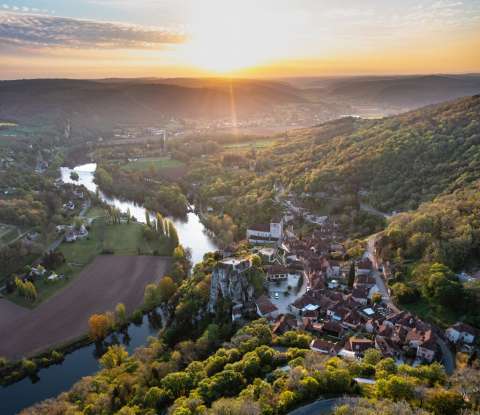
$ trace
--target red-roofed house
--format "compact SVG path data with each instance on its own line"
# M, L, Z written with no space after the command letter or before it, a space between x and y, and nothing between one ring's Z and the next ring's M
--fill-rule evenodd
M324 354L327 354L332 356L336 355L335 344L331 342L319 339L314 339L310 344L310 349L317 352Z
M266 295L262 295L262 296L258 298L255 302L257 313L260 317L266 317L275 318L278 313L278 309L270 300Z

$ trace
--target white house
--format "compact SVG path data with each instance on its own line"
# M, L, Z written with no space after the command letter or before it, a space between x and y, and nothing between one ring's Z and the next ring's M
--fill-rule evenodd
M276 253L276 249L272 247L263 247L258 250L258 252L262 259L269 263L271 263L274 261Z
M250 226L247 230L247 238L250 243L255 244L280 244L283 238L283 218L278 222L273 222L273 221L269 224L262 224L254 225Z
M476 332L474 328L464 323L458 322L446 330L446 335L449 340L454 343L462 342L467 344L471 344L475 341Z

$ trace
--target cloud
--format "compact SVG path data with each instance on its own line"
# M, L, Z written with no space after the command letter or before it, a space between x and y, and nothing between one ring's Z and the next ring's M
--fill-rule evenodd
M185 41L185 35L180 31L154 27L148 27L129 24L76 19L36 14L16 13L0 10L0 44L8 44L30 48L47 47L60 47L84 49L157 49L169 44L181 43Z

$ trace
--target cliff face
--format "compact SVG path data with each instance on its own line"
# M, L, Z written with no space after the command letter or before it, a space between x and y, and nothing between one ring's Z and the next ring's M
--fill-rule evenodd
M214 311L219 297L229 299L233 304L244 305L254 300L254 290L247 277L247 272L251 267L250 260L246 259L241 260L235 259L225 259L219 263L212 273L210 293L210 300L208 306L210 312Z

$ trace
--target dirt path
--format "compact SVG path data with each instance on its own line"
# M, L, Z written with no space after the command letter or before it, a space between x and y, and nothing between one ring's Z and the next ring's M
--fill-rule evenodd
M63 290L33 310L27 310L12 304L5 300L0 300L0 355L12 359L29 355L80 336L88 331L88 318L93 314L113 310L118 303L124 303L129 313L142 303L145 285L153 281L159 281L168 271L171 261L167 258L148 256L98 256L93 263L83 270L77 278Z

